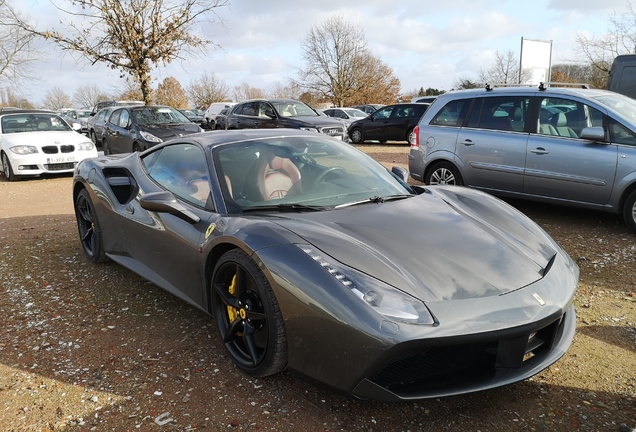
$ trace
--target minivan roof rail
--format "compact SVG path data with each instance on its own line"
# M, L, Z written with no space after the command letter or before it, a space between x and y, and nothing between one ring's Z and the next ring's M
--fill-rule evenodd
M541 82L539 85L539 90L544 90L548 87L577 87L585 89L588 89L592 87L587 83L580 83L558 82Z

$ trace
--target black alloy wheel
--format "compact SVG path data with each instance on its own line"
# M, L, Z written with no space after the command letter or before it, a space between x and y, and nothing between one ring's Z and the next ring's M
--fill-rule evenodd
M224 254L216 265L211 284L211 296L213 312L218 332L225 347L233 362L249 376L262 377L275 374L283 370L287 363L287 340L282 317L279 306L269 282L256 263L240 250L233 250Z
M82 189L79 193L75 201L75 211L79 235L82 247L86 255L92 262L99 263L107 261L107 257L103 248L103 242L101 228L92 202L89 194L86 189Z
M351 132L350 137L352 142L356 144L360 144L364 142L364 140L365 140L363 131L360 128L356 128Z
M630 194L626 200L623 209L623 217L625 224L633 231L631 232L636 232L636 189L630 193Z

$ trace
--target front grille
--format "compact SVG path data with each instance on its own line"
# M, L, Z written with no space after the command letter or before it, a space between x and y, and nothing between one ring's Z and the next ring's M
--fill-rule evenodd
M563 316L559 319L537 331L503 339L485 340L473 343L430 347L414 352L410 351L396 357L385 367L369 378L372 382L397 394L424 392L441 386L464 385L494 376L498 370L510 370L522 368L526 365L538 361L550 352L551 348L562 332Z
M320 129L321 132L327 135L334 136L336 136L343 135L344 131L344 129L340 127L325 127Z
M75 151L75 149L74 145L62 145L61 148L61 152L64 153L71 153Z
M44 168L49 171L54 171L67 170L74 169L74 168L76 164L75 162L70 162L68 163L44 164Z
M59 150L57 146L43 146L42 148L42 152L46 154L57 154Z

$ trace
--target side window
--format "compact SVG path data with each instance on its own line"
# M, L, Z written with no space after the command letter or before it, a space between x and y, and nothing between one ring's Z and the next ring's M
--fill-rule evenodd
M454 126L458 127L462 125L463 119L461 114L464 110L464 106L469 103L469 100L463 99L457 99L449 102L443 107L440 110L429 123L430 125L449 126Z
M246 104L237 104L232 112L234 114L242 114L243 109L245 105Z
M130 115L129 111L125 110L122 110L121 113L118 124L120 127L125 128L128 126Z
M577 101L567 99L546 97L541 99L537 133L547 135L578 138L583 128L603 125L603 113L593 107Z
M610 135L610 139L612 143L621 144L632 146L636 146L636 137L634 133L626 127L619 123L615 120L610 118L609 123Z
M481 98L477 100L468 123L468 127L505 131L516 131L520 132L524 131L528 113L530 98L525 96L497 96Z
M378 110L372 114L372 117L377 120L380 119L386 119L390 117L393 110L393 107L386 107Z
M252 102L244 104L241 113L242 115L253 116L258 116L258 103L256 102Z
M113 124L116 125L120 124L119 123L119 119L121 114L121 110L115 110L111 115L108 121Z
M142 161L147 170L150 177L163 187L182 199L199 206L204 207L210 195L209 179L204 154L200 148L191 144L174 144L160 149L145 156Z

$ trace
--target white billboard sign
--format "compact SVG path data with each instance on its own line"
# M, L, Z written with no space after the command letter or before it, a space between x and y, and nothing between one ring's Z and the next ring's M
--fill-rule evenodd
M519 82L522 84L528 84L537 85L542 82L548 82L550 79L551 57L552 49L552 41L546 41L526 39L521 37L521 48L520 63Z

